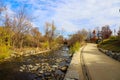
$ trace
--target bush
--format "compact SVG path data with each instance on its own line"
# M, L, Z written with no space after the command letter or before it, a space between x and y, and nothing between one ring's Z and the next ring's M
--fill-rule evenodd
M77 42L71 46L70 49L70 53L72 53L72 54L79 50L80 46L80 44L81 43Z
M116 36L112 36L108 39L112 40L116 40L117 39Z
M108 50L114 51L117 52L115 51L119 52L120 50L120 44L119 46L120 42L117 36L112 36L108 39L106 39L99 43L101 44L98 44L98 47Z
M10 56L10 52L9 47L5 45L1 45L0 48L0 60L3 59L4 59Z
M48 49L49 47L49 42L47 41L42 44L43 49Z

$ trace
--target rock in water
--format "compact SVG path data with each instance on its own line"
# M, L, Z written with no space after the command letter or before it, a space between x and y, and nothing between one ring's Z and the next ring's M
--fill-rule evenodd
M61 71L66 72L68 67L66 66L64 66L60 68Z

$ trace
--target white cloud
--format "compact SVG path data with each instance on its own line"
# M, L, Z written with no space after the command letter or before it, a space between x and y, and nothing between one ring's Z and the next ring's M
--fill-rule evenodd
M32 8L30 9L33 16L35 16L39 19L35 20L38 22L35 22L36 26L39 25L44 26L45 21L50 21L51 23L53 19L54 20L56 25L59 29L62 28L63 28L68 32L73 32L82 28L90 29L98 26L102 26L107 24L114 25L120 25L120 11L119 13L120 5L120 0L55 0L28 0L16 0L16 1L21 3L26 4L32 5ZM11 11L12 13L11 9L9 12Z
M11 9L11 6L9 4L7 7L7 13L11 16L12 16L16 13Z
M106 24L110 24L111 25L115 24L119 24L120 20L120 15L119 10L120 6L116 5L116 4L120 3L120 1L118 0L68 0L70 1L65 1L65 4L58 5L61 6L56 8L55 9L57 13L52 17L57 21L57 22L61 24L65 27L66 27L67 31L71 31L76 30L75 28L81 29L80 28L80 27L85 28L83 27L87 26L87 28L91 28L91 26L95 26L94 27L98 26L102 26ZM82 19L85 20L83 19L88 19L89 21L87 25L83 22L82 23ZM78 25L72 22L74 20L78 21L80 20L81 22L78 22L82 24L80 25ZM65 24L66 22L67 24L67 25ZM69 27L68 25L69 23ZM73 26L70 26L71 25Z

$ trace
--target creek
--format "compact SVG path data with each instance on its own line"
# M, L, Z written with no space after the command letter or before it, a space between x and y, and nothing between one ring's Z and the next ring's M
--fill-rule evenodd
M70 63L72 56L71 58L71 54L69 54L69 49L65 46L60 49L56 51L46 52L48 53L41 53L36 55L24 56L15 58L8 61L2 62L4 63L0 63L0 80L63 80L68 67Z

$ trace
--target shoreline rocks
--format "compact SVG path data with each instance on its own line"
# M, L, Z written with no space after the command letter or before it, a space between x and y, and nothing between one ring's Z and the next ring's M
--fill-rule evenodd
M114 59L118 61L120 61L120 52L114 52L109 50L105 50L101 48L98 48L99 50L108 56L109 56Z
M20 67L19 71L22 72L30 72L36 74L39 79L39 75L40 77L41 76L40 78L41 80L41 77L44 78L48 78L46 77L53 78L55 75L57 79L58 77L59 79L57 80L62 79L63 79L67 70L67 69L69 65L69 63L67 63L64 59L60 58L56 59L53 60L55 61L51 60L54 62L55 62L52 66L51 64L47 62L37 63L33 65L32 64L26 65L24 65L20 66ZM40 75L45 75L43 76ZM51 75L52 74L54 75Z
M62 48L61 50L51 52L51 51L48 53L44 52L46 53L38 53L40 54L35 53L32 51L35 55L31 54L28 56L22 56L24 55L16 57L4 64L1 64L1 66L2 66L0 70L4 72L4 71L8 73L6 74L2 74L2 76L7 76L3 78L6 80L17 80L15 79L20 80L63 80L66 73L68 67L71 61L71 57L68 50L66 49L65 48L63 52ZM1 76L0 80L3 80ZM6 78L9 77L9 79Z

